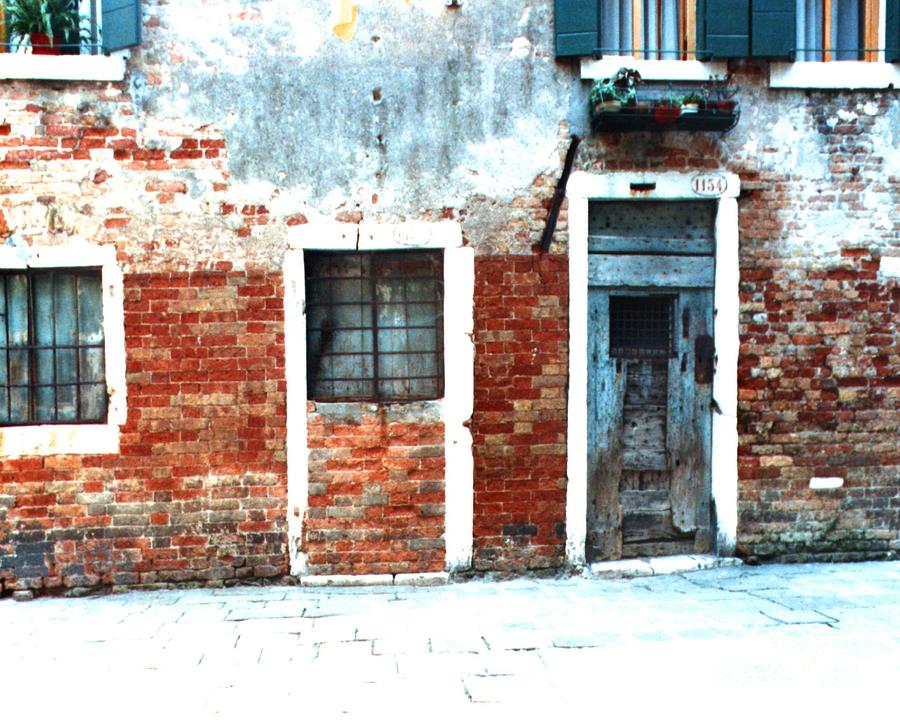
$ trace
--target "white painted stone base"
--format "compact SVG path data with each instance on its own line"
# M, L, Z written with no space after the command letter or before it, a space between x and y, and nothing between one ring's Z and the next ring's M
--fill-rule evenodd
M712 555L678 555L643 559L633 559L592 563L587 569L587 574L610 579L644 577L659 575L677 574L719 567L738 566L743 564L740 559L732 557L720 557Z
M449 580L449 573L443 572L433 572L434 573L384 574L352 575L307 575L300 578L300 585L310 587L351 587L374 586L416 586L420 587L445 585Z

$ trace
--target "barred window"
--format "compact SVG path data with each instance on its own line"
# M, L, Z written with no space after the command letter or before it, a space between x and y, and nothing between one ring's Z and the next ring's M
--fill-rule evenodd
M667 296L648 296L644 297L612 296L609 301L609 344L610 356L625 358L670 357L674 355L673 326L674 298Z
M101 423L106 421L108 400L105 373L101 273L99 269L77 269L0 271L0 425L21 425L75 423Z
M359 252L306 251L307 379L309 399L325 400L399 401L440 398L443 394L443 264L441 251Z

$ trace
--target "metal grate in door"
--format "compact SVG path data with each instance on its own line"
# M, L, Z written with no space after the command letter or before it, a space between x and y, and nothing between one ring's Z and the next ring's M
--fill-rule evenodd
M674 323L674 296L610 296L609 301L609 353L611 357L629 358L670 357L674 356L673 329Z

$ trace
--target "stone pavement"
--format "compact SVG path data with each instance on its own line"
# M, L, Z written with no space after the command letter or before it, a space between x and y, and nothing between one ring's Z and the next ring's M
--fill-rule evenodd
M460 582L438 587L317 588L282 586L140 592L74 599L40 599L25 603L0 600L0 716L14 718L229 718L532 717L562 712L594 717L691 717L898 717L900 674L900 563L745 566L625 580L582 578Z

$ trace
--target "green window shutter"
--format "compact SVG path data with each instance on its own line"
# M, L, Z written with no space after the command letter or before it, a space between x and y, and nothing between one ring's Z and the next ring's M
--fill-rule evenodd
M703 27L698 29L698 37L704 40L703 54L708 58L747 57L750 53L750 0L705 0L705 7L702 13L698 12L698 18L703 15Z
M753 56L790 59L796 47L796 0L753 0L751 16L751 50Z
M555 0L556 57L566 57L592 55L599 45L599 0Z
M141 15L140 0L102 0L102 44L105 52L110 52L138 45L141 43Z
M885 10L886 16L886 62L900 62L900 0L886 0Z

